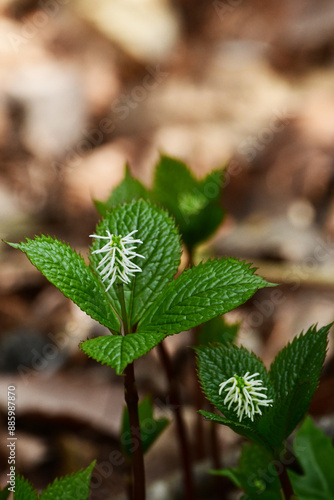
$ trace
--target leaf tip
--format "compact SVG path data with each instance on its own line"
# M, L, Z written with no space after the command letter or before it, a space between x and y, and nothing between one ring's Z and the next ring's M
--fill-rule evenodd
M18 248L19 249L21 244L19 243L15 243L9 242L3 239L2 241L6 244L14 248Z

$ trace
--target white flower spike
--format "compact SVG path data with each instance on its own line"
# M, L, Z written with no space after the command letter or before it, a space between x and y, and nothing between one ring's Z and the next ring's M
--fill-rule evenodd
M272 399L268 399L266 394L261 393L261 391L267 391L267 388L263 386L262 380L255 380L255 377L259 376L259 372L251 375L248 371L244 376L235 375L219 385L219 394L220 396L223 390L227 393L224 400L224 404L229 403L228 408L229 410L235 402L235 409L240 422L244 415L248 416L253 422L255 414L262 414L260 406L272 406L273 401Z
M129 276L134 276L134 273L143 271L140 267L132 262L132 259L136 257L145 258L145 257L134 252L136 246L127 247L127 245L132 245L136 243L144 243L140 240L134 238L131 236L139 230L134 230L125 237L114 235L107 231L108 236L90 235L91 237L108 240L108 242L101 248L93 251L93 254L106 253L96 269L103 268L99 271L103 282L110 279L110 281L106 290L107 292L118 277L122 282L127 283L131 282Z

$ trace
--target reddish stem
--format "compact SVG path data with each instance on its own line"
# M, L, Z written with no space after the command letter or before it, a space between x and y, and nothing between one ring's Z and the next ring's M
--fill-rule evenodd
M169 384L169 392L170 402L172 406L175 417L177 431L179 444L180 454L184 477L184 495L185 500L193 500L194 498L193 480L191 468L191 454L187 435L186 428L182 414L181 404L177 386L173 372L170 358L166 349L162 341L158 346L159 352L166 374Z

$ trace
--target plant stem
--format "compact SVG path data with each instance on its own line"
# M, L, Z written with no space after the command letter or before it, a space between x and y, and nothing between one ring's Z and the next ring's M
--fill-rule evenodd
M130 431L131 431L132 457L131 463L133 479L133 484L131 487L133 491L133 500L145 500L145 474L140 427L138 408L138 394L135 380L134 367L134 363L133 362L124 369L124 393L129 415ZM123 334L126 335L130 333L129 323L127 315L126 308L123 283L119 283L117 287L121 307L121 311L123 326Z
M181 460L183 470L184 482L184 495L185 500L194 500L194 495L193 480L191 468L191 456L189 444L187 436L185 423L182 414L181 404L176 382L174 377L170 358L166 349L162 341L158 346L159 352L162 362L169 384L169 393L170 401L175 417Z
M286 467L283 462L281 462L279 468L277 466L278 473L285 499L286 500L291 500L295 498L296 498L294 494L292 486L287 471Z
M219 447L217 429L217 425L215 422L211 421L209 423L210 428L209 431L211 447L210 447L212 463L212 467L217 470L222 469L219 451Z
M117 285L117 287L118 297L120 302L121 308L121 314L123 325L124 335L126 335L130 332L128 318L126 308L124 290L124 286L122 282Z
M133 500L145 500L145 480L144 459L142 450L142 446L140 430L140 425L138 411L138 394L135 381L134 370L134 364L132 363L125 368L124 373L125 376L124 381L125 400L128 408L131 433L132 453L132 466L134 489L134 493Z
M133 483L132 470L131 463L127 462L126 465L126 469L125 480L126 484L127 498L129 500L133 500L134 493L133 492Z

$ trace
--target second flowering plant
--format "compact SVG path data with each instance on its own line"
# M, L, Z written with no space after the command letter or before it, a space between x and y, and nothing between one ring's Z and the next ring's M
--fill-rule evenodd
M217 343L195 348L198 356L198 374L204 393L220 414L206 411L199 411L207 419L229 427L242 436L252 441L251 448L246 448L242 455L238 469L228 469L216 472L229 477L248 493L242 499L247 500L260 498L259 493L263 494L263 498L277 500L295 498L289 477L290 473L286 466L289 462L285 456L287 439L306 413L318 384L326 353L328 334L331 324L318 329L314 326L296 338L279 352L268 371L259 357L242 347L221 345ZM265 479L261 472L268 467L272 472L271 477ZM275 491L271 491L275 482Z

